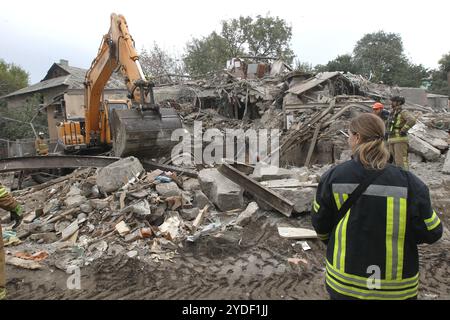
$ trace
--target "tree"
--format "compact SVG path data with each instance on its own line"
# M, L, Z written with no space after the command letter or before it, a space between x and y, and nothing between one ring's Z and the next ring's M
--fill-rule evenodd
M248 44L249 53L258 56L271 56L278 57L284 60L288 63L292 62L294 55L289 45L292 35L292 27L287 25L287 24L284 20L277 17L268 17L270 16L263 17L258 15L255 21L247 20L250 22L244 29L245 37Z
M167 83L171 82L171 75L177 74L182 75L183 73L183 65L181 65L177 59L158 46L155 41L152 48L148 51L144 48L141 50L139 59L144 73L148 78L152 78L155 83L160 84Z
M326 66L325 67L326 71L340 71L354 73L358 73L357 67L356 66L351 55L349 54L343 54L345 55L340 55L338 56L334 59L328 62Z
M4 60L0 59L0 96L2 96L15 91L24 87L27 87L29 82L29 74L19 66L12 63L7 64Z
M41 99L40 94L36 94L27 100L23 107L18 107L18 109L9 109L5 107L0 109L0 137L10 140L29 138L35 138L34 132L30 124L31 121L36 131L43 131L46 135L48 132L47 115L45 111L38 111ZM20 109L20 112L16 111Z
M354 63L361 74L365 76L374 82L382 81L382 82L390 85L394 84L395 74L407 67L408 62L403 52L403 43L400 35L393 33L386 33L383 31L379 31L379 32L367 34L358 41L353 52Z
M232 58L247 55L255 56L276 57L285 60L289 65L292 61L294 56L289 44L292 34L292 28L283 20L277 17L271 17L269 16L263 17L259 15L255 18L241 16L237 19L233 19L226 21L222 21L222 29L220 34L213 32L208 36L200 39L193 39L187 43L186 53L184 59L187 71L192 75L199 75L222 69L225 67L227 61Z
M298 59L296 59L294 63L294 70L300 72L308 73L312 73L315 71L311 63L305 62L303 62Z
M201 39L192 39L192 41L187 44L186 50L186 54L184 58L184 62L188 73L193 76L202 75L225 68L227 60L232 56L230 46L226 39L214 32L212 32L209 36Z
M429 74L428 70L421 64L417 65L408 61L404 64L399 66L396 71L393 75L393 83L401 87L419 87L422 85L423 79L428 78Z
M249 27L252 22L252 17L244 17L242 16L237 19L232 19L228 21L222 21L222 29L221 36L226 40L228 44L231 57L237 57L245 54L245 47L247 42L247 38L250 32Z
M450 71L450 52L443 55L439 62L439 69L431 71L431 78L432 80L430 90L431 92L439 94L450 95L450 90L448 80L448 74Z

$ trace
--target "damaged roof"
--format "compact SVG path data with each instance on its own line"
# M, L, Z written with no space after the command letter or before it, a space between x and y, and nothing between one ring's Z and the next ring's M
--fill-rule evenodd
M315 87L324 82L341 74L340 72L322 72L311 78L294 86L288 90L288 92L299 95Z
M43 80L30 86L18 90L2 97L5 98L36 92L47 89L61 86L65 86L65 89L84 89L85 76L88 70L71 66L64 63L54 63L50 68ZM104 89L127 90L123 80L119 74L113 74Z

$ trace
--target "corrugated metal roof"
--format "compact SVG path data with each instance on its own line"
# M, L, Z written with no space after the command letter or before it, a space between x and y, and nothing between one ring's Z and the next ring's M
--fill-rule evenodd
M60 86L65 86L64 90L65 89L84 89L84 85L85 77L87 70L58 63L55 63L49 70L53 68L55 65L68 73L67 75L49 79L44 78L42 81L27 87L18 90L2 97L2 98L6 98L39 91ZM113 74L104 89L127 90L123 78L118 74Z

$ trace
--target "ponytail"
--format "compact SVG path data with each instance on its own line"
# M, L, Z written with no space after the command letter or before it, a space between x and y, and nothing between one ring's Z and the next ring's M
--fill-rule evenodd
M390 156L384 141L385 126L383 121L377 116L373 114L361 114L361 115L353 119L350 124L350 129L352 132L359 133L361 141L353 150L354 155L358 157L360 161L365 168L378 170L382 169L386 166Z

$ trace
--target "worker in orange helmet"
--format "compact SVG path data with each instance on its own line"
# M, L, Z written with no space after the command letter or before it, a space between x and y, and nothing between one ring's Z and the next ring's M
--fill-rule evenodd
M377 115L384 121L385 121L388 119L389 115L389 111L385 110L383 104L379 102L376 102L372 107L373 113Z

